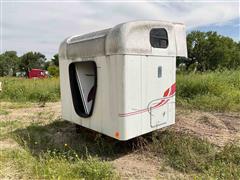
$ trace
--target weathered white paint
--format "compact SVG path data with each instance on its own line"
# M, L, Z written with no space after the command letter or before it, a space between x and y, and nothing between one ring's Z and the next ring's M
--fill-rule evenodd
M109 29L96 32L81 36L73 36L66 39L61 45L59 50L62 112L63 119L67 120L96 131L121 140L127 140L152 131L175 123L175 96L174 92L176 77L176 56L187 56L185 25L178 23L173 23L162 21L135 21L121 24ZM97 68L97 86L95 103L92 116L87 118L83 118L77 115L74 109L71 92L69 78L69 65L74 62L89 61L95 61ZM155 48L151 47L149 35L152 28L165 28L167 31L169 44L166 49Z

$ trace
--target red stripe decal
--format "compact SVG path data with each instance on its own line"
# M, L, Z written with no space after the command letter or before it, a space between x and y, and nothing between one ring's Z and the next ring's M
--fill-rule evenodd
M172 95L176 92L176 83L174 83L171 87L171 91L169 95L171 96Z
M152 107L157 107L162 104L165 100L162 100L156 105Z
M168 88L164 93L164 97L168 96L170 88Z
M166 97L171 94L168 93L170 92L170 88L168 88L164 93L164 97ZM165 100L161 100L157 105L152 108L160 106Z
M152 109L156 109L166 104L174 94L176 91L176 83L173 84L173 85L164 92L164 96L162 96L168 98L166 99L160 100L160 102L159 103L155 103L152 105L155 105L150 108ZM148 112L148 108L145 108L145 109L134 111L135 112L123 113L119 114L120 117L124 117L128 116L135 115L143 113Z

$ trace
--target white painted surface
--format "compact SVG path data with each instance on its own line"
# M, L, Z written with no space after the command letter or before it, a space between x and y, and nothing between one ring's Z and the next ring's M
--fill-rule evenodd
M127 140L132 138L175 123L175 91L176 71L176 55L186 56L186 47L180 47L186 43L185 32L184 25L180 24L158 21L138 21L136 22L124 23L113 28L97 33L80 37L76 36L70 40L66 40L61 44L59 52L60 58L61 102L62 100L62 115L64 119L70 121L120 140ZM92 61L96 62L97 68L97 86L95 103L93 112L91 117L85 118L78 116L74 110L69 80L69 64L83 61ZM156 27L165 28L168 33L169 44L166 49L152 48L149 42L149 34L151 29ZM93 46L102 46L103 41L106 47L96 47L92 49ZM82 54L80 49L89 50ZM159 78L159 67L161 67L161 75ZM102 40L95 41L93 40L102 38ZM77 42L80 38L80 43ZM83 41L88 43L82 43ZM71 43L71 46L67 43Z

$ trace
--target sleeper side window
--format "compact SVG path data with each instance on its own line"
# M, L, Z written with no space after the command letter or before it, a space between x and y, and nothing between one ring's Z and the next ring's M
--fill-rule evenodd
M157 48L167 48L168 46L168 35L166 29L162 28L153 28L155 29L151 29L150 34L150 43L152 47Z
M97 82L97 67L95 62L93 61L81 61L83 62L79 62L71 63L69 66L69 70L70 86L72 95L73 105L76 113L81 117L82 117L86 118L91 116L94 108L95 98L96 98Z

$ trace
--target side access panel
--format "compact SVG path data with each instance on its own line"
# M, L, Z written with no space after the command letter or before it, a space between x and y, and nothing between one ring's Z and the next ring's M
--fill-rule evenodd
M175 86L175 64L174 57L147 56L143 57L142 73L142 77L144 76L143 80L144 80L142 89L145 91L146 97L145 101L147 104L149 115L149 119L151 128L157 128L164 125L169 123L170 113L169 115L170 110L169 103L174 98L175 90L172 86Z

